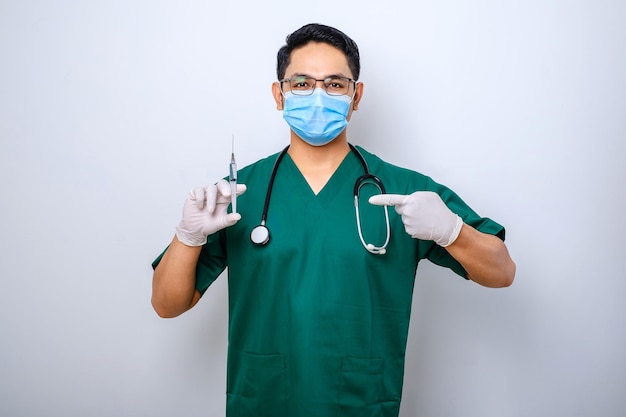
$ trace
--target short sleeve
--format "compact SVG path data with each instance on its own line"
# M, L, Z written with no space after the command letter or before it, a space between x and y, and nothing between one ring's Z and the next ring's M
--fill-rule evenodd
M216 233L207 237L207 242L202 248L196 268L196 280L195 287L202 295L224 270L227 264L226 262L225 237L224 233ZM152 263L153 270L157 267L167 250L167 247Z
M460 216L465 223L483 233L494 235L504 241L505 237L505 229L503 226L489 218L480 216L461 199L458 195L448 188L428 178L428 189L438 193L444 202L452 211ZM459 275L467 279L467 273L460 263L450 255L446 249L434 243L426 255L426 258L438 265L449 268Z

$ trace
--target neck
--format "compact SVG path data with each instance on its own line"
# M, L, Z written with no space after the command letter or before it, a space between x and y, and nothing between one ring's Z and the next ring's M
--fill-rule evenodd
M331 164L335 161L341 162L350 150L344 130L341 135L326 145L322 146L312 146L304 141L292 132L289 151L288 152L295 163L299 166L307 166L311 165L315 166Z
M316 194L321 190L350 151L345 130L341 135L326 145L322 146L312 146L305 142L292 132L291 135L291 144L288 152L291 158Z

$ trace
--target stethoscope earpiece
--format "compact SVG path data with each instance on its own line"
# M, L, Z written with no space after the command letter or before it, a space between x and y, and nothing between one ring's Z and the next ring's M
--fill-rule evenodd
M375 254L384 255L386 252L386 250L384 246L382 247L377 247L374 245L370 243L369 243L365 245L365 247L370 253ZM387 243L386 241L385 245L385 247Z

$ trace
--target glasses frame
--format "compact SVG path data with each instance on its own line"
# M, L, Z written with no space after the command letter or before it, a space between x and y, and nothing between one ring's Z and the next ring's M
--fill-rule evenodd
M353 87L353 93L351 97L354 97L356 90L356 85L357 81L349 77L344 76L340 75L332 75L327 77L323 79L317 79L313 77L306 75L297 75L297 76L286 78L279 80L280 88L281 92L284 94L285 92L283 87L283 83L290 82L295 79L307 79L315 81L315 86L309 90L297 90L289 89L293 94L299 96L307 96L312 95L316 87L318 82L322 82L323 88L328 95L335 96L340 96L345 95L350 97L349 90L350 92L350 84L348 85L346 93L340 94L332 93L328 91L326 83L327 80L336 79L346 79L348 83L352 83Z

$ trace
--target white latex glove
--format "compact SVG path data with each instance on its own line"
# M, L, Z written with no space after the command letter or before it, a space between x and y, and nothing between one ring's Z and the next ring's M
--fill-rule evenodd
M395 206L395 210L401 216L406 231L411 237L423 240L431 240L443 247L448 246L454 242L458 236L463 224L462 219L448 208L437 193L429 191L418 191L409 195L383 194L372 196L368 202L375 205L388 205Z
M231 201L231 194L230 185L226 180L222 179L216 184L201 188L196 188L191 190L184 205L182 218L176 229L176 235L179 241L188 246L203 246L207 241L207 236L227 227L234 225L242 216L238 213L227 213L227 208ZM237 196L243 193L247 190L245 184L237 184Z

